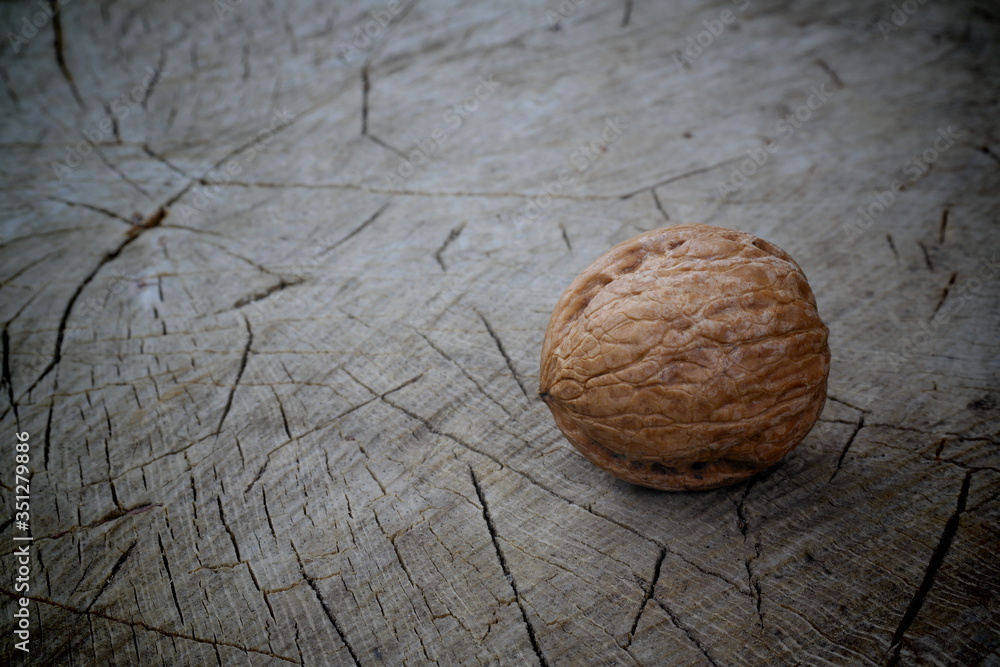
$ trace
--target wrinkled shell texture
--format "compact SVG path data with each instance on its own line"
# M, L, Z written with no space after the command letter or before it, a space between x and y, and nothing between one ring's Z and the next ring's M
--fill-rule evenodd
M665 490L710 489L738 482L772 465L802 441L817 419L825 401L830 359L827 328L819 318L813 294L799 265L781 249L748 233L698 224L673 226L644 233L609 250L573 281L556 305L543 342L539 391L567 439L596 465L629 482Z

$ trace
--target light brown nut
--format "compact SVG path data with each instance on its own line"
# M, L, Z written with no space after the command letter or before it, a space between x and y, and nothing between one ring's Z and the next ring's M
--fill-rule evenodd
M710 489L738 482L772 465L801 442L817 420L825 401L830 359L827 328L819 318L813 294L799 265L783 250L752 235L720 227L692 224L653 230L613 247L576 278L558 301L548 326L542 349L539 392L564 435L594 464L629 482L664 490Z

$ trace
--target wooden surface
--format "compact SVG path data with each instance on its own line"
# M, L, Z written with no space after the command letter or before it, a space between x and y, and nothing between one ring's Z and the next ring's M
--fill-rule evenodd
M997 336L1000 325L998 23L991 3L905 3L912 17L880 3L724 2L374 3L329 9L324 3L70 3L50 18L41 3L3 3L3 32L19 35L36 16L41 26L29 39L5 37L0 66L4 443L0 584L4 663L23 659L12 634L15 594L14 432L30 433L31 664L852 664L1000 664L1000 451ZM682 221L742 228L780 245L803 265L831 331L830 398L818 427L778 467L748 483L712 492L669 495L628 486L592 467L563 440L536 394L540 342L553 305L571 279L605 249L641 231ZM928 150L929 168L908 161Z

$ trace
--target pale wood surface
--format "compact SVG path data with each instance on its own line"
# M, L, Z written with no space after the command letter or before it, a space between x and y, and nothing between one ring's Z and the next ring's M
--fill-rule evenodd
M15 50L8 35L0 57L3 376L4 445L0 582L4 661L21 659L9 631L14 607L13 432L28 431L31 444L32 664L862 664L1000 664L1000 454L997 340L1000 323L997 220L1000 183L998 16L991 3L912 3L915 13L890 33L892 7L875 3L739 2L564 2L558 27L549 25L558 3L420 2L331 8L322 3L203 3L133 3L70 3ZM780 466L748 484L706 493L663 494L621 484L585 462L561 437L536 393L539 344L553 304L573 277L606 248L643 230L684 220L749 230L785 248L804 266L832 334L831 396L820 424ZM856 240L843 227L897 178L906 186ZM765 146L778 147L742 186L720 198L717 185ZM958 135L921 175L905 164L949 127ZM21 30L42 4L3 3L3 33ZM725 28L691 61L680 55L706 26ZM387 178L418 145L432 154L403 178ZM557 197L529 206L566 169L570 178ZM52 169L77 144L85 153L67 174ZM776 123L795 110L811 117L791 133ZM346 48L366 25L377 35L355 54ZM575 151L603 134L610 141L585 158ZM393 19L380 29L370 10ZM471 113L448 110L469 98Z

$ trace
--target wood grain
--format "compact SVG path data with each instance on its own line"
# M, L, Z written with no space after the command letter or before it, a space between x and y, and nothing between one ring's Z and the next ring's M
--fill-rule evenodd
M0 4L5 40L0 56L2 421L7 440L0 518L0 607L3 663L20 664L11 619L17 605L12 434L27 431L31 441L31 662L38 664L992 664L1000 662L1000 448L997 339L1000 325L998 15L987 3L912 3L912 15L861 2L495 3L416 1L331 6L313 2L120 2L63 4L54 17L28 1ZM807 274L831 338L830 398L815 430L779 466L740 486L705 493L663 494L618 482L574 452L535 395L541 340L553 306L571 279L606 249L645 230L686 221L744 229L789 251Z

